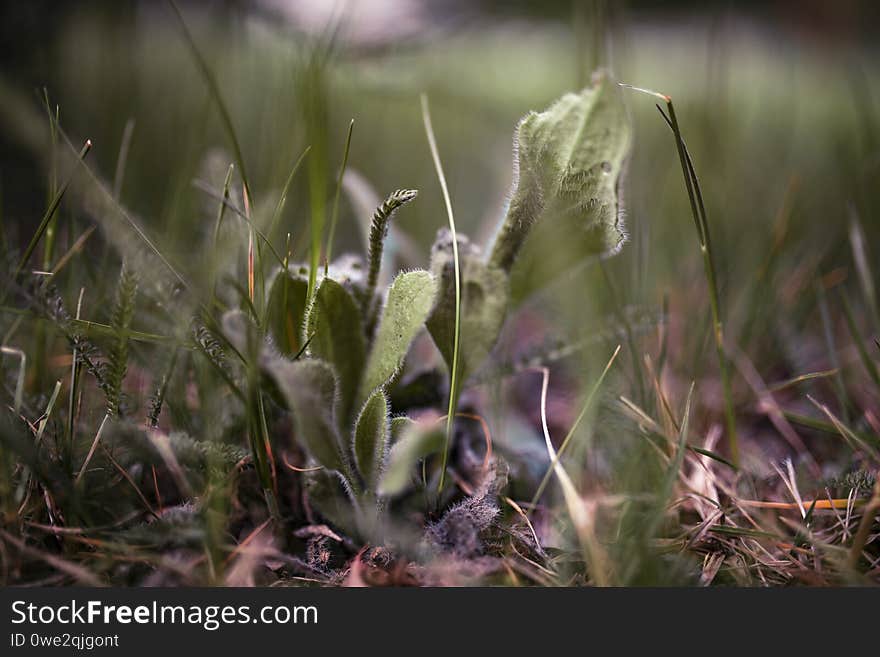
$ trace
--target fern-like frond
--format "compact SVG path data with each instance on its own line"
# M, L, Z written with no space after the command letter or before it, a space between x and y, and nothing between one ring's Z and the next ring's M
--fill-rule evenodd
M399 189L391 193L375 211L371 222L369 240L369 265L365 299L369 306L374 295L380 271L384 241L387 236L390 220L399 208L416 198L418 190Z

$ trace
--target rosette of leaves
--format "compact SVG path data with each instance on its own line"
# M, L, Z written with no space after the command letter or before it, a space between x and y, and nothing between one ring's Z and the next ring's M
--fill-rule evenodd
M450 233L442 229L432 249L430 271L401 272L384 294L375 290L383 245L391 215L416 195L404 189L394 193L376 210L371 227L368 264L350 258L336 260L319 279L313 299L307 299L307 267L291 268L276 276L269 295L268 329L282 356L268 359L265 366L294 417L298 443L323 470L310 478L310 496L332 520L354 517L358 526L386 499L403 494L412 483L417 464L444 449L442 433L422 428L404 418L389 419L389 393L415 335L425 324L449 368L452 362L456 312L455 277L459 277L461 292L459 382L476 372L490 356L509 310L522 299L588 259L614 254L625 239L618 198L620 180L630 142L628 118L614 84L606 74L598 73L591 86L576 94L567 94L542 113L530 113L519 122L514 139L514 179L508 211L487 254L461 234L458 241L459 261L455 267Z
M281 355L265 358L264 368L274 381L284 401L293 414L297 440L311 459L335 476L354 507L363 512L377 505L379 480L387 462L390 439L390 411L387 390L400 372L411 343L423 326L434 305L438 285L433 274L423 270L400 272L383 294L376 290L383 241L387 232L387 224L396 210L416 196L413 190L399 190L390 195L373 216L368 266L348 255L337 260L318 281L313 298L306 300L307 278L301 268L293 267L276 275L269 294L268 329ZM336 499L327 501L327 507L341 506Z

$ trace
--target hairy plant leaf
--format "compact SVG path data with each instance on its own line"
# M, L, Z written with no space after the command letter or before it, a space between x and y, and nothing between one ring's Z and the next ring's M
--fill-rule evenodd
M312 354L328 362L334 369L337 377L340 399L339 408L341 421L347 423L350 417L364 367L366 348L360 312L357 304L349 292L340 284L329 278L324 278L320 284L308 317L308 335L313 336L309 347Z
M505 318L508 301L508 277L500 268L484 262L477 249L465 237L459 235L459 245L461 280L461 300L462 304L459 364L459 377L462 382L480 367L489 355L497 340ZM441 284L437 303L427 323L428 330L450 369L452 365L455 323L454 265L449 231L444 229L440 233L432 249L432 271Z
M250 317L243 310L229 310L222 316L221 323L223 335L235 349L243 356L245 356L250 353L249 347L253 338L252 332L255 327Z
M267 364L267 369L276 382L294 416L297 440L318 463L331 470L344 471L345 461L335 418L336 383L333 370L327 363L316 359L293 361L275 359Z
M402 422L392 422L392 432L398 435L389 453L387 465L381 476L378 490L379 496L392 497L401 493L409 486L417 464L423 459L442 450L445 442L445 436L440 424L427 428L410 420Z
M531 112L520 121L514 137L514 181L507 215L496 237L490 258L491 264L511 273L512 295L517 302L589 257L611 255L618 251L626 237L619 208L618 187L631 140L630 124L617 87L605 72L594 75L593 84L577 94L566 94L543 113Z
M390 430L388 401L383 390L379 388L369 398L361 411L356 423L354 434L354 450L355 462L369 489L375 490L383 467L388 447Z
M437 289L436 281L429 272L421 270L400 273L391 285L379 325L373 343L360 389L360 399L364 400L377 388L385 384L398 372L411 343L424 323L432 309Z
M306 309L308 284L305 278L295 276L286 271L280 271L272 284L268 300L267 319L268 329L279 351L285 355L292 356L296 355L302 347L303 336L302 331Z

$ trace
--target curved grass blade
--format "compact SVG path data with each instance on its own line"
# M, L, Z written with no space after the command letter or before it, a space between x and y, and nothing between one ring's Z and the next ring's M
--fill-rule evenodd
M343 178L345 173L348 161L354 124L354 119L351 119L345 143L343 157L337 181L335 195L331 213L331 217L325 252L327 261L332 261L332 252L338 215L338 210Z
M432 157L444 198L452 244L454 268L455 310L452 365L450 371L450 384L446 426L446 436L441 465L440 475L438 483L438 493L442 491L445 481L445 476L458 396L458 366L460 346L461 320L461 277L458 244L455 222L449 193L432 126L427 96L422 93L421 100L423 121Z
M594 398L620 351L621 347L618 345L599 377L590 390L583 404L579 413L552 460L531 502L530 512L536 505L544 491L551 475L555 469L557 464L568 446L574 434L584 417L587 411L591 406Z

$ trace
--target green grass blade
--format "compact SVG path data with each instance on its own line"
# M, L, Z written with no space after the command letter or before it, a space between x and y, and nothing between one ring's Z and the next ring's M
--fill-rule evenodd
M217 80L198 47L192 34L189 29L179 8L174 0L168 0L178 20L186 42L196 64L217 106L223 126L231 143L235 157L245 189L246 194L251 200L253 198L242 151L233 124L232 120L222 96Z
M453 248L455 283L455 326L454 333L452 366L450 370L450 385L446 424L446 438L442 458L440 475L438 485L438 493L443 490L448 457L448 452L451 440L458 395L458 366L460 346L461 314L461 279L458 244L454 216L445 176L443 170L432 126L427 96L422 93L421 100L423 121L431 153L441 188L447 213Z
M334 241L336 225L338 218L339 201L342 188L342 183L349 157L352 136L354 124L354 119L351 119L345 143L343 157L338 176L333 204L331 212L330 224L325 252L327 261L332 261L332 249Z
M57 191L51 200L36 230L24 252L16 268L16 275L18 275L23 269L46 232L65 193L71 181L73 173ZM79 153L78 157L81 162L88 153L91 148L92 144L90 140L86 141Z
M307 146L294 164L286 180L281 193L274 209L273 214L266 232L266 236L271 237L281 217L286 201L290 186L303 161L311 149L311 147Z
M841 293L840 297L846 323L863 365L869 376L876 386L880 387L880 372L878 372L877 364L871 359L866 345L857 326L853 312L848 299L845 293Z

